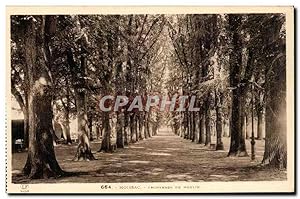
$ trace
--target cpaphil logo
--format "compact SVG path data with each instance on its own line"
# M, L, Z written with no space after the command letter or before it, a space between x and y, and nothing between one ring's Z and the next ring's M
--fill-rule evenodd
M106 95L99 98L99 106L100 110L104 112L119 111L123 110L128 112L137 111L144 111L149 112L150 110L174 112L173 111L179 112L188 111L198 111L201 109L195 106L196 100L196 96L177 96L179 95L167 96L150 95L144 96L139 95L133 96L119 96Z
M29 192L29 185L27 184L22 184L20 185L21 191L22 192Z

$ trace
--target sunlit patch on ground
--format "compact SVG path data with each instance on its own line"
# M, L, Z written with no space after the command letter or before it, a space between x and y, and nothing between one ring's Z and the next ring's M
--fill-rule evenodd
M147 164L151 161L144 161L138 160L134 160L132 161L128 161L129 163L138 164Z
M145 153L145 155L151 155L164 156L169 156L172 154L166 153L161 153L153 152L151 153Z

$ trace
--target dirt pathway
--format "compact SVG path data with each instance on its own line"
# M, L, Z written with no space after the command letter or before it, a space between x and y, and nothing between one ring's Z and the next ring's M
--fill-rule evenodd
M57 158L62 168L67 171L75 172L79 172L79 176L66 177L58 179L50 179L46 182L130 182L156 182L179 181L233 181L256 180L284 180L286 175L284 171L275 171L260 167L259 164L262 160L264 141L257 141L256 149L257 151L257 161L251 162L249 157L240 157L228 158L227 155L229 143L229 138L224 138L225 151L215 151L204 146L184 139L175 135L168 129L160 129L158 135L131 145L127 148L123 149L119 149L114 153L95 153L96 161L84 162L72 162L75 153L76 145L68 146L61 145L56 147L56 152ZM18 153L13 155L13 163L14 173L19 173L25 163L26 157L26 153ZM13 181L24 182L28 181L24 177L15 175ZM100 142L92 142L92 151L98 151ZM247 148L250 149L250 141L247 139ZM36 183L46 181L35 180Z

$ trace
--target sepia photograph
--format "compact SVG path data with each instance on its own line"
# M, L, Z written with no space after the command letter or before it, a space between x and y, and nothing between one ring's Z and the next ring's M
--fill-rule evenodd
M273 192L294 193L295 146L294 113L294 7L95 7L13 7L7 7L7 95L6 99L7 107L7 193L208 193Z

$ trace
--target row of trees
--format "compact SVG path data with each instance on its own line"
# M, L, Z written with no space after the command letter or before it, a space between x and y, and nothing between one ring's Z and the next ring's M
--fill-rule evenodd
M155 135L164 114L155 111L135 110L131 112L124 111L127 107L116 112L102 112L98 109L99 97L107 95L125 95L132 99L137 95L145 95L165 93L170 94L197 95L196 107L201 107L200 112L171 112L170 116L174 132L199 143L211 144L212 123L215 123L217 137L216 150L223 149L222 136L224 132L224 121L229 120L231 141L229 156L246 156L245 137L245 121L249 122L252 118L250 113L254 110L258 123L258 133L262 128L262 117L266 119L266 143L263 163L286 168L285 58L285 16L277 14L257 15L229 15L83 15L11 16L11 91L18 102L24 114L25 143L28 147L28 158L23 172L31 178L39 178L64 175L56 159L53 146L55 123L62 123L64 135L65 144L71 143L70 128L70 119L76 117L78 122L78 149L73 160L95 160L90 145L92 129L96 129L97 134L103 132L101 145L98 151L111 152L116 148L122 148L130 143ZM112 143L112 134L116 134L116 143Z
M277 167L286 167L286 115L285 44L285 16L278 14L255 14L251 15L231 14L227 15L183 15L173 16L168 23L168 31L174 50L172 57L173 62L167 87L170 93L180 93L190 96L194 95L198 96L197 106L202 108L197 112L171 113L171 123L175 133L195 142L210 145L212 128L215 128L217 137L216 150L223 150L222 136L224 132L224 123L229 120L229 129L231 140L228 156L248 156L245 141L246 136L245 131L247 124L251 124L252 117L257 117L257 138L262 140L263 118L265 116L266 124L265 151L263 163Z
M70 134L70 119L76 116L78 123L78 148L74 160L95 160L89 142L94 138L91 134L93 127L97 129L97 134L103 131L102 142L99 151L112 152L115 147L122 148L130 143L155 135L160 124L160 114L150 111L138 111L126 112L122 109L116 112L102 112L98 110L99 97L106 95L125 95L132 99L135 95L144 95L159 92L162 87L161 79L165 66L164 46L160 38L166 23L165 15L112 15L66 16L62 15L56 16L11 16L11 50L12 60L11 85L12 93L18 102L24 114L25 143L28 147L28 158L23 172L31 178L40 178L52 176L59 176L64 174L57 162L54 151L53 142L55 138L53 123L61 123L63 127L63 136L67 145L72 142ZM112 136L115 132L116 136L116 143L112 143Z

